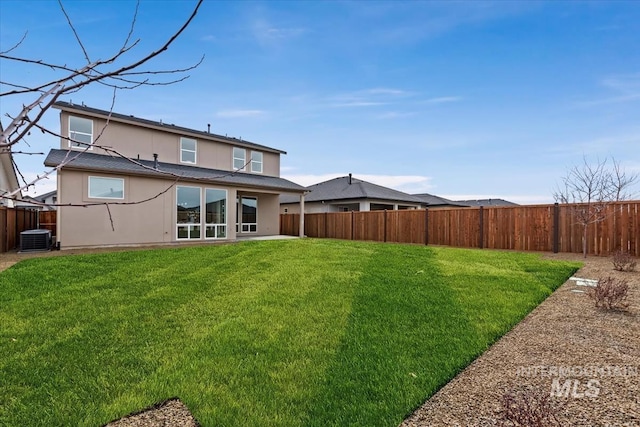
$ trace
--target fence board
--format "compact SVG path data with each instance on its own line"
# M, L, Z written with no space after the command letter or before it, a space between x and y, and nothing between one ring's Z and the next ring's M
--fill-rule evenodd
M37 228L38 224L38 211L36 210L21 208L14 208L0 207L0 253L6 252L15 249L20 243L19 237L21 232L27 230Z
M52 236L56 236L56 227L57 211L53 210L49 211L39 211L39 223L38 228L42 229L46 229L51 230Z
M582 253L583 229L573 218L573 212L580 205L533 205L528 206L453 208L414 210L305 214L305 234L310 237L322 237L353 240L366 240L451 246L475 248L479 247L525 251L553 251L556 246L559 252ZM605 220L599 223L589 225L587 229L587 249L589 254L606 256L620 249L628 251L632 256L640 256L640 201L614 203L607 206ZM282 214L281 219L281 234L298 235L299 214ZM554 216L558 211L557 231L554 225Z

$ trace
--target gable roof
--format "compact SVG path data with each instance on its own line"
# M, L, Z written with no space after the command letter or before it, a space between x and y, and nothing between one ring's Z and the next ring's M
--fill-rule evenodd
M57 192L57 190L54 190L43 194L34 196L33 199L36 201L44 203L46 199L50 197L51 196L55 196Z
M430 206L446 206L463 207L468 206L459 202L450 200L442 197L433 195L428 193L422 193L418 194L414 194L414 196L420 198L422 201Z
M166 179L178 179L182 177L184 181L200 181L235 186L247 186L278 191L285 191L297 193L303 193L305 188L288 180L278 177L220 170L168 163L158 162L158 169L154 169L154 161L146 160L137 160L91 153L57 149L52 149L45 160L45 166L56 167L65 161L69 156L74 157L63 169L85 170L128 175L136 175L149 176Z
M456 203L464 204L467 206L518 206L518 204L503 199L497 198L495 199L477 199L456 201Z
M335 178L330 180L306 187L311 192L304 197L306 202L336 201L343 200L368 199L382 200L420 204L425 204L418 198L406 193L347 176ZM283 195L280 200L280 204L294 203L300 201L294 197Z
M85 115L102 118L113 121L131 124L162 131L174 133L184 136L194 136L202 139L216 141L226 143L240 147L253 148L269 152L280 154L286 154L286 152L275 148L265 146L241 139L216 134L205 131L201 131L171 124L164 123L161 121L155 121L137 117L94 108L83 105L79 105L68 102L58 101L53 104L53 107L70 113L77 112Z

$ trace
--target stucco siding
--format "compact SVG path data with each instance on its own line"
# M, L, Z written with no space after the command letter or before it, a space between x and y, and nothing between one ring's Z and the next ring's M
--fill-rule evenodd
M61 111L61 135L67 138L69 134L69 115L93 120L93 138L100 136L97 143L109 147L128 158L139 158L143 160L154 160L153 154L157 154L160 162L191 165L204 168L227 170L233 170L233 144L209 140L197 135L191 135L187 132L182 134L137 126L133 124L110 121L108 125L105 119L74 113ZM274 176L280 176L280 158L279 154L249 148L241 147L246 149L247 161L250 157L251 150L263 152L263 175ZM196 157L196 163L180 163L180 140L182 136L197 140ZM66 139L61 138L60 149L69 149L69 143ZM89 151L99 154L108 154L104 149L96 148Z
M68 170L61 171L58 175L59 203L79 205L110 202L108 211L105 205L81 207L77 206L63 206L59 208L57 236L62 248L86 247L115 245L151 245L155 244L209 242L235 240L237 236L260 236L277 235L279 231L279 194L263 193L248 189L210 185L199 182L181 182L175 185L173 181L142 177ZM227 190L226 218L227 237L223 239L204 239L204 223L200 239L177 239L177 195L176 190L177 186L198 187L203 195L206 188ZM124 179L124 198L116 200L94 199L89 197L89 176ZM236 199L243 196L254 197L257 201L257 232L236 233ZM138 202L150 198L147 202L137 204L119 205L112 203L125 202ZM204 217L205 203L201 202L201 218ZM113 230L110 226L113 219Z

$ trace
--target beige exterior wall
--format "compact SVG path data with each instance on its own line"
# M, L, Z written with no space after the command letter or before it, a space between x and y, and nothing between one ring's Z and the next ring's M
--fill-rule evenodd
M112 230L109 212L105 205L82 207L59 207L57 237L63 249L78 247L141 245L230 241L242 236L279 235L279 197L277 193L258 193L250 189L208 185L201 182L182 182L177 185L196 187L201 189L210 188L227 190L227 237L223 239L205 239L203 222L201 239L177 239L176 187L171 180L70 170L66 169L58 173L58 202L62 204L73 204L77 205L108 202L134 202L154 198L141 204L121 205L109 204L114 231ZM236 198L243 195L257 198L258 207L257 220L257 232L236 234ZM124 200L93 199L88 197L89 176L124 179ZM204 202L201 202L201 218L204 218Z
M246 159L250 159L251 151L259 151L263 153L263 175L280 177L280 154L242 146L239 140L237 145L219 141L204 139L202 135L185 133L176 133L172 130L159 128L147 128L131 123L127 123L111 120L108 125L106 119L90 116L80 113L70 113L66 111L61 111L61 135L67 138L69 134L69 115L93 120L93 138L100 136L98 144L110 147L126 157L147 160L153 160L153 153L158 154L159 162L181 164L206 168L226 170L233 170L233 146L246 149ZM180 140L182 136L197 140L196 163L180 163ZM60 148L69 149L69 142L61 137ZM98 148L93 151L98 154L105 154L104 150Z

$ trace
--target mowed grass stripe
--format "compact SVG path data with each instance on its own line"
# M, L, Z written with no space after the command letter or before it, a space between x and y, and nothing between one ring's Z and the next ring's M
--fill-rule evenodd
M274 241L25 260L0 275L0 425L98 425L177 394L204 426L224 425L263 426L330 425L394 425L454 375L575 271L577 264L542 261L536 255L356 242L308 239L291 241Z

